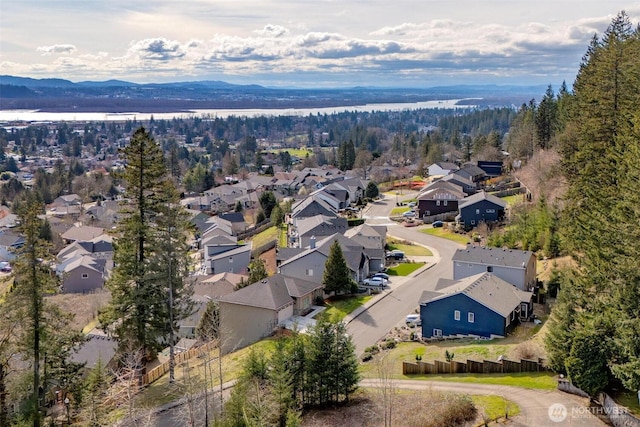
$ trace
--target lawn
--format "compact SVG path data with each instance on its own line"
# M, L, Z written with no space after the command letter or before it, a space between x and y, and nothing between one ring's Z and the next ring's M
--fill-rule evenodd
M326 301L327 305L327 309L320 314L326 319L332 322L337 322L342 320L349 314L372 298L372 296L364 295L366 296L332 297Z
M401 207L397 207L393 208L390 214L390 216L399 216L406 212L410 210L412 210L412 208L405 206L399 206Z
M449 230L443 227L438 228L434 228L428 227L430 228L422 228L418 231L438 237L444 238L455 242L464 245L468 244L470 241L468 236L456 233Z
M513 206L523 202L524 200L524 195L522 194L516 194L518 195L513 195L500 198L510 206Z
M425 265L425 262L414 262L410 263L402 263L396 266L387 268L387 273L391 276L407 276L418 269Z
M392 238L387 238L387 245L390 250L400 250L404 252L408 256L433 256L433 253L427 248L408 241L400 240Z
M279 247L284 248L288 247L287 236L287 228L284 224L279 231L278 243Z
M614 400L619 404L628 408L630 412L636 416L640 416L640 405L638 401L638 397L636 392L629 391L625 391L625 392L615 395Z
M276 226L272 226L261 232L257 234L251 239L253 243L253 249L258 248L272 241L276 241L279 238L278 229Z
M518 372L520 373L500 374L458 374L436 375L420 375L407 377L415 380L420 379L425 380L450 382L488 384L512 386L531 389L554 390L557 388L557 382L556 375L552 372Z
M489 420L496 420L505 417L506 413L509 416L514 416L520 413L520 408L516 403L500 396L480 395L470 395L471 398L479 413L484 415L485 418Z

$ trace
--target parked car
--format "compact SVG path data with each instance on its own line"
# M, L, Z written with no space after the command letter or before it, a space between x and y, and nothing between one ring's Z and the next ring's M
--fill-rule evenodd
M420 326L421 324L421 319L419 314L410 314L408 315L407 315L405 320L408 325L413 325Z
M390 278L388 274L381 272L380 272L373 274L372 277L380 277L388 281Z
M406 218L414 217L415 216L415 212L412 210L411 210L403 213L402 216Z
M432 227L434 228L443 227L443 222L438 220L432 223Z
M9 273L12 272L12 268L9 262L3 262L0 262L0 271Z
M386 253L386 257L389 258L391 258L397 260L402 260L405 256L404 252L399 250L394 250Z
M408 203L408 206L412 208L416 206L416 202L412 202Z
M373 277L372 278L364 279L363 284L367 286L372 286L383 287L387 284L387 280L381 277Z

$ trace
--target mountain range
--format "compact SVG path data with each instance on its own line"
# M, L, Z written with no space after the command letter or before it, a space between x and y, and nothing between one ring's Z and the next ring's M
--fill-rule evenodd
M48 111L169 112L198 109L267 108L310 108L344 106L377 103L400 103L447 99L475 98L473 103L488 106L518 106L534 98L540 98L546 89L542 86L521 86L473 85L443 86L428 88L405 88L361 87L326 89L274 88L252 84L241 85L218 81L200 81L141 84L118 80L73 82L57 78L36 79L32 78L2 75L0 79L0 110L15 109L24 109Z

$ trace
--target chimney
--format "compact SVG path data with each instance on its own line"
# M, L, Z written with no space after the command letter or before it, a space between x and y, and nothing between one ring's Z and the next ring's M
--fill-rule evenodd
M316 247L316 240L315 236L312 235L310 239L310 247L311 249L315 249Z

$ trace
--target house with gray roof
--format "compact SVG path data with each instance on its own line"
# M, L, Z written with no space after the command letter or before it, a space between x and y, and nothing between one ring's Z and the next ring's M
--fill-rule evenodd
M457 170L458 166L456 164L449 162L437 162L428 166L428 176L445 176Z
M447 182L451 183L458 186L462 188L463 191L467 196L475 194L477 191L477 187L475 183L469 179L457 174L450 174L440 179L440 181Z
M453 265L453 278L457 280L484 272L488 272L524 291L532 290L536 283L536 259L533 252L514 249L506 249L468 245L466 249L458 249L452 257Z
M107 272L105 268L106 260L98 260L89 255L82 255L73 258L63 264L61 270L62 281L61 286L62 292L67 293L88 293L102 288L107 277Z
M315 299L323 294L322 285L318 283L298 278L290 277L281 274L277 274L263 280L240 289L217 300L220 308L220 315L221 329L225 337L222 346L222 351L226 353L238 348L244 347L273 334L277 327L293 316L303 314L309 311Z
M16 256L16 252L24 245L25 241L24 237L17 233L10 231L0 231L0 261L13 261Z
M330 204L321 198L310 196L292 206L291 218L305 218L319 215L330 216L337 216L337 210Z
M433 291L423 293L420 302L420 316L422 327L422 337L426 339L449 337L482 337L486 338L505 337L520 321L528 319L532 313L532 293L521 290L491 273L483 272L450 283Z
M491 194L482 191L473 195L466 197L458 202L458 214L455 219L458 224L462 225L465 229L469 230L475 227L481 223L488 223L500 221L504 218L507 205L505 201Z
M282 261L278 268L279 273L289 276L311 281L317 283L321 283L323 279L325 263L329 256L330 248L334 241L338 241L344 257L351 272L353 280L359 283L363 281L369 274L369 259L363 246L357 242L348 238L341 234L337 233L320 240L310 239L310 247L286 260Z
M294 218L293 223L289 228L289 243L291 246L304 248L309 246L311 238L321 239L336 233L344 234L348 228L348 222L346 218L340 217L333 217L322 215L317 215L312 217Z
M369 260L369 272L378 272L383 270L385 266L385 251L387 230L386 226L374 226L366 224L362 224L355 227L350 228L343 234L348 238L359 244L364 248L364 252L367 256Z

